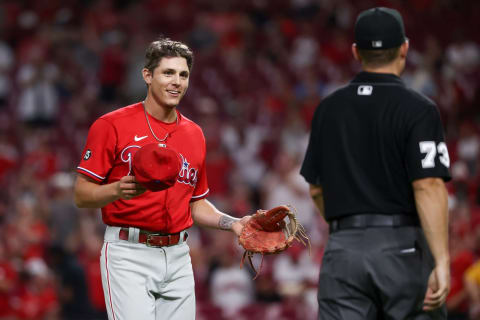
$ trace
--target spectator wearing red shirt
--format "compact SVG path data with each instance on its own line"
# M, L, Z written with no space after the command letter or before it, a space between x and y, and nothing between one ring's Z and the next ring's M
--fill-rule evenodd
M26 320L54 320L58 319L59 311L59 303L54 283L49 270L44 261L38 257L25 262L25 279L23 284L12 300L13 304L14 313L17 319Z
M18 285L18 275L11 262L7 258L3 242L0 242L0 319L3 319L13 315L13 310L11 304L10 298L12 294Z

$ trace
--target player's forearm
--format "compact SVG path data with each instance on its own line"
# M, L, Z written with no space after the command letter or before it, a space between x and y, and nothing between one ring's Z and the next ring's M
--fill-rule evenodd
M192 217L195 223L201 226L219 229L226 230L232 230L232 226L235 222L240 220L240 219L232 217L220 211L211 203L207 199L203 199L194 202L190 204L191 207Z
M120 198L119 197L116 187L113 183L104 185L100 185L93 182L88 181L85 177L79 175L76 182L75 186L74 195L75 204L80 208L101 208L114 201Z
M439 178L425 178L413 182L413 187L417 211L419 215L422 227L431 251L437 265L442 264L449 264L450 261L448 247L448 201L447 192L443 181Z
M309 188L311 197L314 202L315 205L319 211L322 217L325 218L324 210L324 206L323 191L322 187L318 185L314 185L310 184Z

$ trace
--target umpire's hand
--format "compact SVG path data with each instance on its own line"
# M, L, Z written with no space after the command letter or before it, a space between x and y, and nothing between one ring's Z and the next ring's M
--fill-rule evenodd
M449 292L450 286L450 269L448 263L442 263L444 264L439 264L435 267L430 275L428 285L427 291L425 296L423 310L429 311L437 308L443 305Z

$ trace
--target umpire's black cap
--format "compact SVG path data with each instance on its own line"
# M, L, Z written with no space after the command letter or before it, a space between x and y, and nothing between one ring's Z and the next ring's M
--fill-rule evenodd
M358 48L370 50L386 49L398 47L407 40L405 33L403 20L400 14L397 10L383 7L377 7L363 11L358 15L355 26L355 43Z

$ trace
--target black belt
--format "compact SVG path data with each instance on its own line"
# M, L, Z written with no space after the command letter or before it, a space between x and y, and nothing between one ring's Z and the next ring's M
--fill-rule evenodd
M419 226L420 224L418 216L409 215L403 214L392 215L376 214L358 214L356 215L348 216L332 220L329 223L330 231L331 233L343 229L348 229L376 227L391 227L414 226Z

